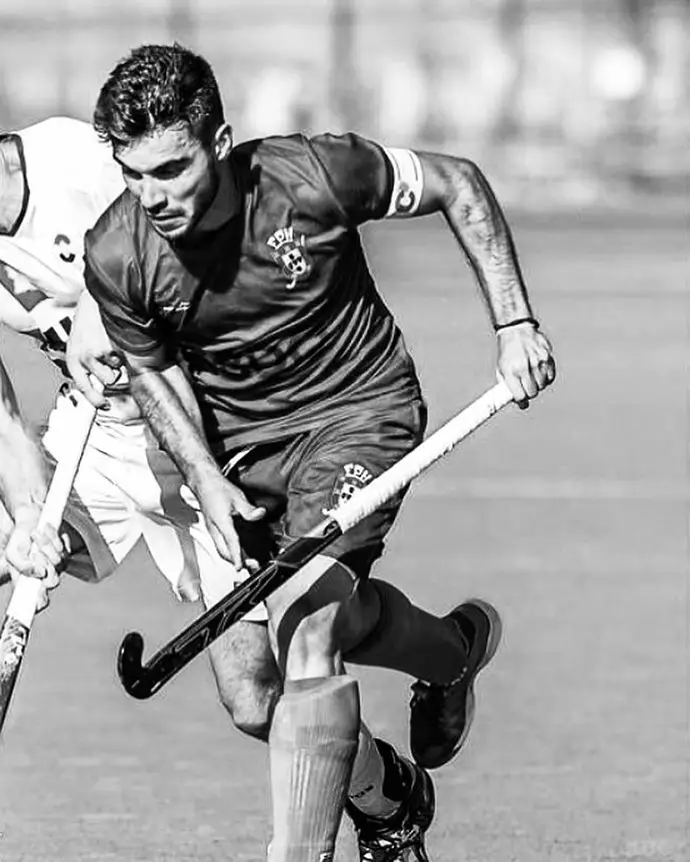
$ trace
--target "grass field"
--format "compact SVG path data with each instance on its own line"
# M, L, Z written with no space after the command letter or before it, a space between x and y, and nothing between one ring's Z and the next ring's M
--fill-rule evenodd
M478 715L469 743L454 763L437 772L438 816L428 839L432 862L680 862L689 858L687 498L687 228L679 222L617 220L601 217L581 223L563 219L515 221L515 234L538 313L557 350L558 384L529 410L504 413L419 481L403 510L378 573L403 586L419 602L440 612L471 593L489 597L505 615L505 639L495 661L480 680ZM145 632L151 650L197 611L177 605L163 584L133 566L97 588L69 582L54 596L53 607L37 623L0 750L0 862L166 862L264 859L268 830L265 750L233 731L216 700L206 660L200 660L149 703L128 700L115 679L115 653L122 635L132 627ZM404 330L426 388L433 427L493 382L493 343L470 275L440 222L375 226L367 235L373 269ZM364 714L375 731L406 746L408 680L391 672L363 671ZM40 380L39 363L8 337L2 351L15 373L25 410L35 419L47 410L50 386ZM355 858L350 834L345 828L339 856L342 862Z

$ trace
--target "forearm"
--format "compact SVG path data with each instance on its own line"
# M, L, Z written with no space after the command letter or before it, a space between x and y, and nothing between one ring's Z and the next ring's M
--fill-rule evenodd
M462 159L424 153L420 155L426 176L430 174L437 191L438 206L466 256L475 274L494 326L499 327L524 318L532 318L533 314L509 226L487 180L473 163Z
M211 452L203 432L198 407L190 389L181 383L182 373L179 367L163 371L153 370L131 371L131 391L144 416L161 445L168 453L193 491L198 492L209 479L221 478L222 474Z
M3 455L0 459L0 496L4 505L13 521L21 517L23 512L32 513L42 505L46 495L49 479L49 468L40 442L23 421L11 383L2 364L0 362L0 451Z

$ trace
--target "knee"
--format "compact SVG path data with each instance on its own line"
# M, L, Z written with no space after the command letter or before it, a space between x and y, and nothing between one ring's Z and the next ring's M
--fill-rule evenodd
M258 624L239 622L210 647L210 657L220 701L238 729L247 734L262 739L267 739L274 708L282 692L282 683L279 671L271 650L266 626Z
M288 613L282 619L275 635L276 652L280 657L280 665L285 668L287 677L324 676L323 663L329 664L339 650L339 645L335 625L338 612L338 604L333 604L304 614Z
M220 702L230 716L236 728L242 733L267 742L274 708L282 692L282 686L278 678L246 678L230 680L217 679Z

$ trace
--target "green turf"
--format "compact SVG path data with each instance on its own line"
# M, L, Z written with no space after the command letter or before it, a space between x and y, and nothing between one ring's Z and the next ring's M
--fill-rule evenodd
M585 224L568 221L517 222L516 236L538 313L557 348L559 384L525 413L506 412L424 477L409 497L377 574L400 583L416 599L439 612L470 594L485 595L502 609L506 638L493 664L479 680L477 721L467 747L453 764L437 772L438 817L428 839L433 862L678 862L688 858L687 547L686 533L687 237L681 224L610 223L603 217ZM195 611L177 606L163 585L134 567L98 588L68 583L36 626L0 751L0 862L118 862L255 860L263 858L268 829L265 751L231 729L215 697L206 660L200 660L150 703L129 701L116 683L114 657L120 638L130 627L145 631L151 649L178 629ZM405 330L428 394L432 427L493 382L493 343L468 271L439 222L376 225L369 233L370 258L383 290ZM375 731L406 745L407 680L383 671L362 672L365 716ZM33 418L44 411L49 390L37 384L36 369L10 338L3 351L19 376L22 399ZM351 837L345 833L339 859L353 859Z

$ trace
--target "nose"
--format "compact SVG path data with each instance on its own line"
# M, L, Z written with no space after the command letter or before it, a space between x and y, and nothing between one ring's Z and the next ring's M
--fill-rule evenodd
M159 183L154 179L147 177L143 179L140 188L140 201L145 210L152 213L162 210L166 204L166 200L164 192Z

